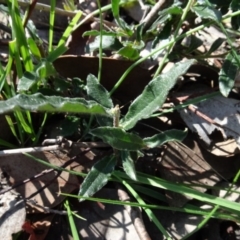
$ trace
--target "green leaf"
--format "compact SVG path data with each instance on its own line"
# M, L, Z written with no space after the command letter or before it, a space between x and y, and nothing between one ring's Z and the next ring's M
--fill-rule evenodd
M37 74L39 78L46 78L50 76L52 76L56 74L56 71L52 63L47 61L43 59L39 65L37 66L36 71Z
M87 86L86 88L88 96L93 100L100 104L106 108L113 108L113 104L108 91L102 86L94 75L90 74L89 74L87 78Z
M22 57L22 61L26 71L32 71L34 67L27 42L26 36L22 22L22 19L20 13L20 9L18 3L18 1L14 0L13 1L9 1L9 8L11 3L10 15L11 13L12 29L14 38L16 38L18 47Z
M135 134L125 132L123 129L115 127L100 127L91 131L91 134L102 139L105 143L107 143L113 147L114 149L123 150L134 151L142 149L144 146L143 140L137 135Z
M130 106L128 111L125 117L121 120L120 125L126 130L130 129L135 126L135 125L139 120L149 118L150 115L162 106L163 102L164 103L170 89L174 86L176 82L178 77L186 72L190 66L194 63L194 60L188 60L181 63L177 63L170 71L159 76L154 79L146 86L141 95L136 98Z
M84 37L87 36L100 36L100 31L95 30L92 30L84 32L82 36ZM117 33L111 31L107 31L103 30L102 33L102 35L109 36L111 36L116 37L117 35Z
M219 22L223 19L222 18L221 12L214 8L214 7L206 5L199 5L192 7L192 9L196 14L196 15L204 19L209 19L213 20L217 22Z
M41 94L37 93L37 94L30 95L20 94L13 97L5 101L0 101L0 114L8 112L29 110L30 111L54 112L82 113L83 114L94 114L105 115L110 116L110 114L100 105L93 101L87 101L81 98L67 98L55 96L45 96Z
M135 59L139 58L139 51L130 46L126 46L122 48L117 52L117 53L122 56L131 60L137 60Z
M49 54L46 59L48 62L52 62L54 61L60 56L65 53L68 49L64 44L63 44L59 46L49 53Z
M123 29L123 33L129 37L131 37L133 34L134 33L132 27L125 22L122 18L119 18L118 22L119 26Z
M135 166L134 162L129 151L121 151L121 153L122 165L125 172L131 179L137 181L137 178Z
M153 187L153 186L157 188L164 189L185 195L203 202L212 204L217 205L231 209L231 210L240 212L240 204L237 202L233 202L229 200L222 198L210 195L211 194L202 193L197 190L191 188L182 184L172 182L156 177L146 174L139 172L138 173L138 182ZM123 172L115 171L113 174L127 181L128 181L129 177L124 173Z
M25 72L21 78L19 79L19 83L17 87L18 92L24 91L28 91L32 86L42 79L44 79L48 77L56 74L56 71L52 63L47 61L48 60L43 59L35 68L35 70L31 72Z
M96 116L96 119L99 125L102 126L108 126L112 127L113 125L113 117L105 116Z
M226 97L227 97L232 88L233 88L236 75L237 75L239 68L238 64L235 58L231 52L226 56L222 68L219 73L219 88L221 93Z
M238 30L240 26L240 16L238 15L231 18L231 23L232 27L234 30ZM239 0L232 0L231 5L230 3L230 8L232 11L233 12L240 10L240 4Z
M120 18L119 11L120 4L120 0L113 0L111 1L112 5L112 12L115 19L117 23L125 32L128 36L131 36L133 32L132 31L125 21L124 20Z
M123 46L119 40L115 37L111 36L102 36L102 49L117 50L118 50ZM99 49L100 43L100 36L97 36L92 43L89 44L89 47L91 52Z
M14 149L18 147L17 146L12 144L13 143L10 143L0 138L0 146L3 147L4 146L5 147Z
M183 131L177 130L172 129L159 134L157 134L151 137L145 138L143 140L146 145L150 148L154 148L158 146L162 145L167 142L172 141L181 141L186 137L187 133L187 131Z
M184 43L184 47L188 48L186 49L186 53L190 53L197 49L199 47L203 44L203 41L199 38L193 35L190 36L186 38L186 42L185 45L183 40L182 43L183 45Z
M94 75L90 74L89 74L87 78L87 84L86 88L88 96L92 99L106 108L110 108L109 109L113 108L113 104L109 94L107 90L102 86ZM112 117L100 116L96 116L98 122L100 126L112 126L113 124L113 119Z
M39 79L36 72L25 72L21 78L20 77L19 82L17 87L17 91L19 92L24 91L28 91Z
M112 13L115 19L118 20L119 18L119 6L120 0L113 0L111 1L112 5Z
M21 78L19 79L19 83L17 87L18 92L27 91L35 84L42 79L44 79L48 77L56 74L56 71L52 64L44 59L35 67L35 70L31 72L25 72Z
M28 38L27 40L29 48L31 52L38 61L40 61L41 57L41 53L34 39L32 38Z
M99 161L93 166L88 174L84 180L80 188L78 196L79 195L85 197L89 197L93 195L98 191L105 185L106 185L110 176L114 169L117 162L115 156L108 156Z
M80 121L79 117L73 116L66 116L66 118L61 122L60 127L60 135L64 137L68 137L73 135L79 132L79 129Z
M209 55L218 49L225 40L224 38L217 38L212 44L208 52L207 51L207 55Z
M59 39L58 47L62 45L65 45L65 43L68 38L73 31L75 26L76 26L79 20L82 15L82 13L83 12L79 11L77 12L76 13L76 14L72 19L62 36L60 40Z

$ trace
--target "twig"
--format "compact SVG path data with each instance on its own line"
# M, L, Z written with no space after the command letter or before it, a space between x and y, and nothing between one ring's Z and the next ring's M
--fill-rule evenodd
M169 6L170 2L169 4L170 1L163 0L159 0L152 8L150 12L149 12L145 18L145 19L142 20L142 23L144 23L143 29L143 33L145 33L153 23L158 17L159 16L158 13L160 10L164 8L167 3Z
M48 207L37 204L38 203L34 200L27 199L26 203L27 201L27 205L28 204L35 206L44 210L44 213L52 213L62 215L66 215L68 214L67 211L61 210L62 211L58 210L52 209Z
M74 143L68 140L68 142L60 145L46 146L42 147L38 147L22 148L16 149L4 150L0 151L0 157L2 156L19 154L22 153L31 153L47 151L64 150L68 149L72 147L85 148L105 148L109 147L109 145L105 143L101 142L84 142Z
M28 9L27 14L25 18L23 23L23 27L25 28L32 13L37 3L37 0L33 0L30 4Z
M151 240L151 239L144 225L141 215L140 209L135 207L132 207L128 205L124 205L124 206L130 217L137 233L140 239L143 240ZM129 202L130 200L130 198L126 191L124 190L120 184L116 184L118 195L120 200L124 202Z
M59 145L54 145L52 146L39 147L27 148L21 148L17 149L5 150L0 151L0 157L2 156L18 154L23 153L29 153L40 152L47 151L62 150L63 148Z
M200 111L198 110L197 109L194 105L192 105L192 104L187 107L190 111L194 113L199 117L203 119L207 122L214 125L219 128L220 132L222 130L227 130L237 135L239 135L239 133L228 127L224 126L223 126Z

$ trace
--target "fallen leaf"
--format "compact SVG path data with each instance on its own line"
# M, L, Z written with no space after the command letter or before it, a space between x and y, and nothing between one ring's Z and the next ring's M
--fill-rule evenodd
M238 162L237 156L227 158L223 157L218 157L211 154L205 150L201 148L198 143L194 140L194 136L190 133L187 138L183 141L184 145L174 142L170 142L166 144L166 148L163 153L158 169L161 175L164 179L176 182L188 184L193 184L213 186L217 183L222 179L228 179L232 177L236 174ZM170 205L180 207L184 205L190 198L183 195L168 191L167 190L166 196ZM202 192L206 191L206 187L192 187ZM228 164L230 160L231 164Z
M20 153L21 154L15 155L0 156L0 168L5 170L6 173L9 177L11 184L18 183L28 178L38 174L45 170L50 168L42 164ZM77 176L64 171L63 171L60 176L56 179L46 188L35 196L34 198L38 204L48 207L53 207L57 205L62 202L65 197L59 194L62 192L66 193L70 193L74 190L79 188L80 181ZM46 184L50 182L55 176L55 172L54 171L41 177L30 181L29 182L18 187L16 189L24 198L28 198ZM53 152L41 152L30 154L35 157L43 160L56 166L61 166L65 162L70 159L67 154L60 151L55 151ZM79 172L86 171L95 161L93 153L90 152L85 155L79 157L78 160L70 165L67 169L75 170ZM38 210L39 211L43 210L36 207L32 209L28 209L29 212ZM83 150L78 149L78 153ZM85 169L84 164L87 164ZM76 155L76 149L75 152Z
M75 56L69 55L60 57L53 63L56 69L60 75L71 78L78 77L83 80L87 80L87 77L90 73L96 76L98 75L99 63L99 59L95 57L91 57ZM150 73L146 70L138 66L136 66L127 76L126 78L120 86L116 91L114 95L116 98L120 100L123 104L129 101L134 99L143 91L144 87L148 84L151 79ZM101 75L101 83L109 92L115 84L120 78L125 71L134 63L130 61L119 60L108 58L102 58L103 63ZM132 86L134 86L134 92L132 87Z

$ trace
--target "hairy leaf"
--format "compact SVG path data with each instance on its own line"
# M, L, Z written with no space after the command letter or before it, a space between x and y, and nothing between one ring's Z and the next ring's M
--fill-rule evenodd
M145 138L143 140L146 145L150 148L154 148L158 146L162 145L167 142L172 141L181 141L186 137L187 133L187 131L176 130L172 129L159 134L157 134L151 137Z
M135 151L140 149L144 147L144 145L143 141L138 135L130 133L125 132L123 129L115 127L100 127L91 131L91 134L100 138L106 143L107 143L116 149L121 150Z
M231 18L231 23L232 27L234 30L238 30L240 26L240 19L239 15L235 16ZM231 4L230 5L230 9L233 11L231 12L239 11L240 9L240 4L239 0L232 0Z
M124 47L120 49L117 53L122 56L131 60L137 60L135 59L139 58L139 51L131 46L124 46Z
M12 112L17 110L22 111L27 110L31 111L54 112L64 112L75 113L90 114L109 115L105 109L100 105L93 101L87 101L81 98L67 98L55 96L45 96L39 93L30 95L21 94L17 95L12 98L5 101L0 101L0 113Z
M89 30L91 31L87 31L83 33L82 37L91 36L100 36L100 32L96 30ZM116 37L117 35L116 33L111 31L107 31L103 30L102 33L102 35L109 36L111 36Z
M19 83L17 87L18 92L25 91L27 91L35 84L40 80L56 74L56 71L51 63L45 60L42 61L36 66L35 70L31 72L25 72L23 76L19 79Z
M160 107L161 107L165 100L167 96L170 89L174 86L176 82L178 77L186 72L190 66L194 63L194 60L188 60L181 63L177 63L170 71L155 78L146 86L141 95L136 98L130 106L128 111L126 115L119 124L126 130L130 129L135 126L135 125L139 120L147 118Z
M107 36L103 35L102 38L102 48L105 49L114 50L118 50L122 47L124 46L122 44L116 37L112 36ZM91 52L99 49L100 43L100 36L96 36L98 37L95 37L94 41L89 44L90 50Z
M107 156L101 160L96 163L92 168L84 180L80 188L78 196L79 195L85 197L89 197L93 195L103 187L107 183L109 178L115 167L117 161L115 157L116 156Z
M198 16L204 19L210 19L215 21L220 22L222 18L221 12L214 8L215 7L210 6L203 4L205 5L200 5L192 7L192 9L196 14Z
M106 108L113 108L113 104L109 94L107 90L102 86L94 75L90 74L89 74L87 78L87 93L89 97Z
M121 151L121 153L122 165L125 172L132 180L137 180L137 178L135 166L134 162L129 151L126 151L125 150Z
M218 49L225 40L224 38L217 38L212 44L208 52L207 51L207 55L209 55Z
M232 88L233 88L236 75L237 75L239 67L237 62L235 58L231 52L226 56L222 68L219 73L219 87L222 94L226 97L227 97Z

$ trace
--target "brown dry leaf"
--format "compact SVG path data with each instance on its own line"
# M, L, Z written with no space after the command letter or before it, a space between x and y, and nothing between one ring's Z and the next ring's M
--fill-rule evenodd
M47 167L22 154L16 155L11 155L0 157L0 168L4 170L10 177L11 184L15 184L44 171ZM80 183L77 177L67 172L63 171L59 177L53 181L53 183L46 188L35 196L33 197L37 202L37 204L46 206L47 207L53 207L59 204L65 197L60 195L60 192L69 193L78 188ZM16 189L20 194L26 198L30 196L43 186L48 183L54 178L55 174L54 171L39 178L38 178L20 186ZM62 153L59 150L54 152L40 152L32 154L35 157L43 160L52 164L56 166L60 166L66 161L70 159L67 155ZM67 169L75 170L79 172L86 171L84 164L92 165L95 161L93 153L90 152L85 155L80 156L76 162L70 165Z
M53 222L54 214L42 214L38 213L31 216L31 224L34 230L36 238L36 240L45 240L51 226L52 220Z
M71 78L78 77L85 81L90 73L97 76L98 72L99 64L99 59L95 57L71 56L64 56L57 59L54 63L55 68L62 76ZM128 75L124 81L116 91L114 96L118 99L123 103L126 103L131 100L135 99L142 91L151 79L150 73L146 70L138 66L136 66ZM134 62L122 60L117 60L109 58L102 58L103 62L101 78L101 83L107 90L111 90L115 83L119 80L122 75ZM132 87L132 86L134 86L134 92Z
M217 156L224 156L226 157L233 156L240 153L240 150L238 145L234 139L228 139L228 140L220 142L216 142L212 141L212 144L210 146L206 146L206 144L203 144L204 147L213 154Z
M239 165L237 157L223 158L225 157L217 157L204 150L200 148L197 142L193 140L194 136L193 135L189 135L184 141L185 146L181 144L173 142L168 143L163 155L162 160L160 164L159 170L163 178L177 183L193 183L203 185L207 185L212 186L219 182L223 178L228 179L234 176L237 170L236 166ZM170 205L179 207L184 205L190 198L176 193L171 192L167 192L166 196ZM193 187L202 192L206 191L206 188L202 187ZM231 164L228 164L230 160Z
M67 44L68 49L65 54L66 55L72 55L70 54L77 55L84 55L85 53L86 44L89 38L90 37L84 37L82 36L84 32L91 30L91 23L89 22L79 26L70 36L68 39Z

